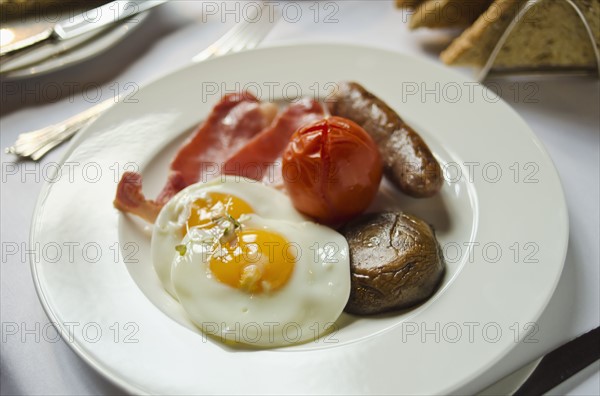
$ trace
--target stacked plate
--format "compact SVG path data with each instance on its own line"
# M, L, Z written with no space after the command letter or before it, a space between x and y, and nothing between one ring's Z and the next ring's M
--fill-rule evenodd
M49 42L35 48L35 50L22 52L15 55L10 54L0 57L0 76L12 79L35 76L50 72L88 59L100 53L114 45L129 34L145 20L147 16L146 12L103 28L87 33L75 38L58 42ZM83 12L90 21L100 17L93 8L104 1L86 1L78 6L73 1L57 6L58 3L40 1L20 2L16 0L0 0L0 6L2 25L0 32L0 46L5 46L30 36L40 33L53 26L60 21L72 18Z

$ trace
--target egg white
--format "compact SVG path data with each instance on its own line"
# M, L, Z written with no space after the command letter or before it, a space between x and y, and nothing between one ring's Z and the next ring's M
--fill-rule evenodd
M183 242L180 233L181 228L185 225L190 215L193 202L209 192L218 192L235 196L246 201L253 209L257 215L267 218L273 218L292 221L302 221L307 220L293 206L289 198L284 194L257 181L237 176L223 176L206 183L197 183L189 186L178 193L162 208L154 224L151 245L151 252L154 268L163 286L172 296L177 297L171 278L172 263L178 254L174 248Z
M171 276L176 295L192 321L206 333L226 342L234 342L263 347L285 346L315 339L330 327L340 315L348 300L350 292L350 273L348 244L343 236L330 228L307 221L297 222L262 218L257 215L251 215L243 221L244 226L255 229L267 229L278 233L294 244L296 262L291 276L287 283L276 291L251 294L222 283L212 276L209 266L208 246L194 242L187 236L183 241L188 247L185 254L175 258Z

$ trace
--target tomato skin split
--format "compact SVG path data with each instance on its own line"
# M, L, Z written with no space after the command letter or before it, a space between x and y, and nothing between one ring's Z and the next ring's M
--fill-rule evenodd
M367 132L357 124L347 119L339 117L328 117L301 128L293 134L283 156L283 177L286 189L289 193L296 209L322 223L330 225L335 225L349 220L361 213L369 206L377 193L382 176L382 159L377 145Z

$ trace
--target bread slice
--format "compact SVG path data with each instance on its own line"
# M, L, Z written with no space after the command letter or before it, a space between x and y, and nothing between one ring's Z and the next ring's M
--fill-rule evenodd
M423 27L435 28L454 27L465 27L470 25L492 4L493 0L427 0L419 5L412 16L409 25L411 29Z
M420 3L424 1L425 0L396 0L396 6L399 8L412 8L416 7Z
M595 53L587 32L577 13L566 1L546 0L534 5L521 20L507 39L497 57L493 67L506 68L580 67L596 67ZM477 21L458 38L441 54L441 58L446 64L483 66L503 34L526 0L496 0L489 9L480 16ZM597 28L600 12L600 0L576 0L588 20L596 26L596 38L599 34Z
M574 1L582 12L588 23L589 24L595 39L597 47L600 45L600 0L574 0Z
M467 29L456 39L451 44L448 48L441 53L440 57L445 63L453 65L474 65L481 66L485 63L501 36L508 26L520 7L527 0L496 0L475 22L472 26Z

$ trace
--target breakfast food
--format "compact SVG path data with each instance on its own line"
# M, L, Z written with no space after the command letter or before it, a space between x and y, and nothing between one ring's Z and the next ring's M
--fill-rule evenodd
M121 211L132 213L152 223L163 205L180 190L202 179L212 178L218 174L204 175L213 168L217 168L221 161L231 156L238 150L242 148L246 142L269 125L275 116L277 110L273 104L260 102L257 98L246 92L225 95L195 132L178 151L170 166L170 171L167 182L158 196L155 200L146 199L142 191L142 178L138 173L126 172L123 176L118 186L114 206Z
M313 99L305 98L289 105L277 118L272 125L255 136L223 164L223 174L238 175L260 181L266 184L277 186L283 185L281 162L283 153L293 133L299 128L322 118L324 114L322 106Z
M430 179L422 180L431 165L439 166L420 137L406 125L387 105L356 83L343 83L341 94L332 105L333 112L346 114L360 121L368 130L351 120L337 116L325 116L323 107L315 99L303 98L280 109L245 92L226 95L217 103L208 117L180 148L171 163L166 184L155 200L147 200L142 192L142 177L138 173L126 172L118 184L114 205L119 210L139 216L153 224L151 251L153 267L165 291L177 300L192 322L206 334L226 343L239 343L262 347L286 346L313 340L329 331L344 309L355 314L370 314L408 307L426 299L433 293L444 271L444 265L432 229L422 221L401 213L368 214L358 218L377 195L385 164L394 180L405 180L404 189L417 196L430 196L440 188ZM401 170L401 160L417 159L422 167ZM343 235L331 227L343 225Z
M529 67L596 67L596 60L593 46L588 33L575 10L566 1L544 1L531 7L515 27L498 53L494 65L500 68ZM496 0L477 20L477 21L449 46L440 56L445 63L453 65L467 65L484 66L505 31L527 1L523 0ZM595 38L596 46L600 46L600 31L599 27L600 3L596 0L577 0L577 5L591 25Z
M347 240L350 248L351 282L351 293L345 311L355 314L373 314L410 307L429 298L439 285L445 270L442 252L431 227L422 220L404 213L385 212L387 213L366 214L345 226L341 231Z
M283 156L283 172L285 186L295 207L301 212L325 224L335 224L346 221L363 212L369 205L377 193L382 175L381 159L377 145L365 130L352 121L334 116L307 125L295 132L288 144Z
M532 3L525 0L427 0L421 1L397 0L397 6L415 8L410 18L409 27L413 29L424 27L434 28L457 27L469 27L441 53L440 58L446 64L482 67L486 65L497 47L500 47L495 58L493 67L499 69L536 69L557 68L598 69L597 55L600 50L600 0L573 0L573 2L549 0ZM517 22L508 34L508 29L513 21ZM529 7L524 15L518 16L525 7ZM589 32L582 20L582 16L589 25ZM501 39L507 33L506 40Z
M466 30L445 50L441 53L440 57L445 63L449 64L484 65L491 54L498 41L503 33L517 14L524 1L522 0L496 0L475 22L473 25Z
M142 178L138 173L126 172L119 183L114 204L118 209L137 215L149 222L153 222L161 208L174 194L186 187L199 181L207 181L221 174L232 174L259 180L266 184L282 186L281 165L281 156L291 134L302 125L323 117L323 109L319 103L311 99L306 98L290 105L276 116L277 108L273 103L261 102L251 94L245 92L237 94L228 94L216 105L208 118L179 150L171 164L170 171L166 185L155 200L147 199L142 192Z
M493 0L426 0L417 7L409 22L409 28L414 29L423 27L436 28L469 26L473 22L489 7Z
M332 114L350 119L358 124L370 134L378 145L383 159L385 175L402 191L408 195L419 198L430 197L436 194L441 188L443 181L441 168L425 142L417 133L400 118L396 112L385 103L356 82L343 82L338 85L338 91L334 99L329 104L329 109Z
M241 343L264 347L284 346L313 339L328 330L328 326L338 318L348 299L350 284L347 242L341 235L330 228L306 221L291 205L287 197L269 187L248 179L230 176L212 182L195 184L181 191L164 206L157 219L152 238L152 248L155 266L164 285L178 300L192 321L207 333L223 341ZM323 240L336 246L335 252L324 255L310 249ZM293 331L283 330L291 327Z
M175 256L177 246L181 244L183 238L191 228L203 225L210 225L214 219L230 216L237 222L242 215L256 214L260 216L295 222L300 222L306 220L294 208L285 195L254 181L233 176L223 176L206 183L198 183L190 186L178 193L177 197L168 201L161 211L154 224L152 240L152 254L154 267L165 289L174 296L176 295L171 280L172 261Z

